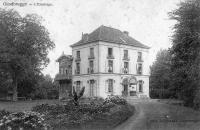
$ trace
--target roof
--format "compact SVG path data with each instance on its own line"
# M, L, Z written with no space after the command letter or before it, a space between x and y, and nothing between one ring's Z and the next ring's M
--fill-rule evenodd
M151 48L143 44L131 37L127 34L128 32L125 33L125 32L120 31L120 30L109 27L103 26L103 25L99 27L91 33L87 35L87 38L85 39L82 38L81 40L76 43L71 45L71 47L73 47L87 44L93 42L101 41L114 43L119 44L131 45L132 46L142 48L148 49Z
M58 62L62 59L67 58L72 59L72 55L66 55L65 56L64 51L61 56L55 61Z

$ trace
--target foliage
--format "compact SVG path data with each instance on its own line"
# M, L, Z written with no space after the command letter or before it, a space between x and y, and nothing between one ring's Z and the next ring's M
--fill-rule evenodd
M179 8L170 13L171 20L172 19L177 21L177 22L174 27L174 34L172 38L173 42L173 45L171 49L172 59L172 64L171 69L173 73L172 72L172 77L173 89L178 97L180 99L184 100L185 104L185 105L192 106L194 105L195 98L200 94L198 90L199 90L200 68L200 35L200 1L198 0L192 0L190 1L180 2Z
M69 101L65 103L67 104L61 105L52 105L44 104L33 107L33 109L31 110L41 113L45 115L44 119L47 123L51 125L51 127L56 128L62 127L67 128L76 127L80 127L84 125L89 125L91 122L96 121L105 122L109 124L110 122L113 125L113 122L118 123L123 121L129 117L133 114L127 106L129 105L125 103L124 103L121 98L116 98L116 96L114 100L114 98L109 98L113 100L105 100L101 98L91 98L89 103L85 104L79 104L77 107L73 102ZM116 112L110 111L115 108L115 107L118 108ZM119 104L121 105L116 105Z
M17 86L18 82L29 77L32 74L36 74L40 73L43 68L48 64L49 60L47 56L49 51L54 48L54 43L50 39L47 29L41 24L42 18L34 14L30 14L23 17L17 12L13 10L0 9L0 69L1 73L7 73L12 80L13 91L14 95L13 96L13 100L17 100Z
M1 119L5 116L9 115L11 113L5 110L0 110L0 119Z
M109 96L109 97L105 99L105 103L107 103L111 102L118 105L126 105L127 103L127 102L123 97L119 96Z
M39 113L29 111L27 112L22 112L12 113L8 115L3 117L0 121L0 128L3 129L9 128L16 129L22 128L26 129L37 130L41 130L47 128L47 124L45 124L44 120L43 115L42 115Z
M53 99L58 98L58 88L54 82L53 81L53 80L50 75L44 75L46 76L42 76L40 79L39 81L38 79L38 86L35 87L35 91L36 92L32 93L33 94L33 98L36 99Z
M73 100L75 105L78 106L79 104L79 99L83 96L85 89L85 87L82 87L79 93L76 91L75 92L75 88L73 85Z
M169 51L167 50L160 50L157 54L156 60L151 67L150 83L150 97L153 98L165 98L174 97L174 95L173 91L170 91L171 84L171 56Z

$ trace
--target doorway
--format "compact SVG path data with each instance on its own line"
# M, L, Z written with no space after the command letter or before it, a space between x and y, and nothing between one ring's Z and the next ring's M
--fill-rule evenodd
M129 87L128 82L128 78L125 78L122 83L123 88L122 92L122 96L128 96L128 85Z

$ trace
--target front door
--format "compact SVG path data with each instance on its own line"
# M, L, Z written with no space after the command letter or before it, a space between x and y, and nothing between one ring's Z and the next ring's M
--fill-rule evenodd
M124 86L122 95L124 96L128 96L128 84L124 84L123 86L123 88Z
M136 96L136 85L132 84L130 84L130 96Z
M95 89L95 87L94 80L90 80L90 96L92 97L96 96Z

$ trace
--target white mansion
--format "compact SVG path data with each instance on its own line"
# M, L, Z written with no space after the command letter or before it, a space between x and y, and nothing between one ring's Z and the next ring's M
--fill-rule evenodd
M79 91L84 85L85 89L84 96L97 96L105 98L109 95L120 95L128 97L132 96L135 97L149 97L149 70L148 57L149 47L141 43L129 36L127 31L122 32L120 30L108 27L102 25L91 33L82 35L82 39L78 42L72 45L72 55L73 59L72 66L72 85L75 86L76 91Z

